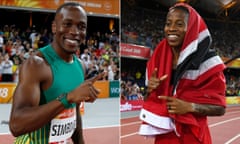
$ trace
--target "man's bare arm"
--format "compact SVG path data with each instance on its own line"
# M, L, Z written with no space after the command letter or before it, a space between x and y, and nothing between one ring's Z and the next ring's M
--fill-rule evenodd
M40 86L41 80L40 80L42 76L40 73L46 73L45 68L46 67L43 67L42 59L38 57L37 59L33 58L29 58L29 59L25 61L20 70L19 81L13 96L14 97L13 102L10 119L10 129L12 133L14 136L18 136L35 130L41 127L46 124L60 112L64 109L64 106L58 101L57 100L41 106L39 106L40 96Z

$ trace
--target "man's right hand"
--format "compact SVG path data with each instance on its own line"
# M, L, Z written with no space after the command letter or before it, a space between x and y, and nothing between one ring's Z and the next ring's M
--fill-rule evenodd
M72 91L68 93L68 98L67 96L69 103L81 103L83 101L90 102L94 102L96 100L97 96L100 92L93 84L98 80L102 78L104 76L105 72L103 72L99 74L94 77L91 78L82 83L81 85Z

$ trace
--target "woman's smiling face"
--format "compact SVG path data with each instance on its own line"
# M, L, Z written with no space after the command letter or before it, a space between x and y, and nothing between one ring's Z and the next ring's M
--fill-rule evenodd
M166 38L169 45L174 48L180 49L183 43L186 32L187 31L188 15L186 12L186 11L176 8L172 8L168 13L165 26L164 28L165 38Z

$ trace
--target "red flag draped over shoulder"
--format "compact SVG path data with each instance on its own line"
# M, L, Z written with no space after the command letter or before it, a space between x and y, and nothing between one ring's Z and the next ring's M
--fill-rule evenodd
M182 3L178 3L173 7L182 6L187 8L189 12L189 16L186 35L185 36L178 61L176 72L177 77L173 80L173 84L170 83L172 72L172 58L173 56L171 48L165 38L159 43L147 64L147 76L148 80L156 67L158 71L156 76L160 77L166 74L168 75L167 79L163 82L160 85L157 89L151 92L144 104L140 114L140 119L144 121L139 130L139 134L144 135L157 135L167 133L175 130L177 134L181 134L182 125L189 125L192 132L203 144L211 136L203 136L205 132L209 133L207 126L206 117L196 116L190 113L182 115L169 115L166 106L166 102L157 98L158 96L163 95L176 97L189 102L209 104L214 104L224 106L226 105L225 100L225 78L223 74L223 70L225 67L220 57L210 52L209 48L211 44L211 37L205 23L201 17L193 8L186 4ZM172 122L174 118L174 123Z

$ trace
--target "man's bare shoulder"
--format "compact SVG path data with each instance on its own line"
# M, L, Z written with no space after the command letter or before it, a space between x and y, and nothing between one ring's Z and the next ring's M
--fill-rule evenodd
M47 89L51 84L52 80L52 76L51 69L47 62L46 61L41 55L35 55L31 56L22 63L19 70L19 80L18 87L30 87L38 89L40 85L42 87L40 88L44 90Z
M44 59L42 55L37 54L32 56L31 56L27 59L25 60L20 69L20 77L29 77L33 76L36 77L40 76L40 78L41 80L44 76L45 78L44 74L48 74L49 70L50 70L49 66L45 60Z
M28 68L32 67L36 69L40 68L39 67L39 66L43 66L47 64L46 63L43 57L36 55L32 55L34 56L30 56L28 59L27 58L23 64L23 67L30 67Z

